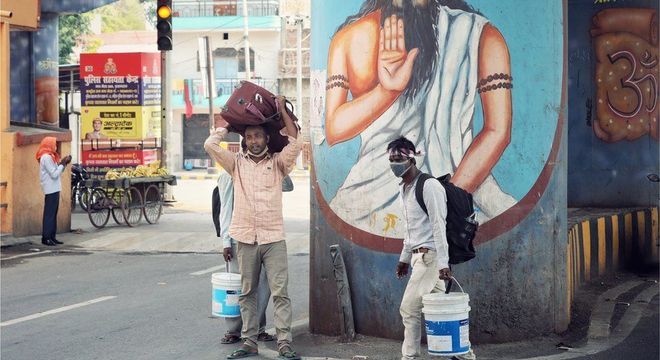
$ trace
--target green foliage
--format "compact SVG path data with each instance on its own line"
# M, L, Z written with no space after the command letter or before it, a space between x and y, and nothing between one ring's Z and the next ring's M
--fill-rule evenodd
M144 7L144 11L146 20L155 28L156 26L157 21L156 16L156 1L154 0L140 0Z
M79 37L90 33L90 17L85 14L76 14L72 15L59 16L59 63L64 64L71 63L71 56L73 49L76 45Z
M91 13L100 15L102 20L102 33L110 33L120 31L141 30L145 30L145 10L140 0L121 0L112 4L104 6L93 11Z

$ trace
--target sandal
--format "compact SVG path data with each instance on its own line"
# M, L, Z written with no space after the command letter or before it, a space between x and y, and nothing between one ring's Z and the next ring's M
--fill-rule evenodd
M247 345L243 345L238 349L234 351L229 355L225 358L230 359L239 359L249 357L257 356L258 354L258 350L254 349Z
M266 332L262 332L264 333L259 333L257 337L257 340L263 342L267 342L274 341L276 338L272 335L271 335Z
M298 354L294 351L292 349L289 345L283 345L279 350L279 355L278 359L285 360L301 360L301 357L297 355Z
M238 342L242 339L240 337L235 335L225 334L223 338L221 340L221 344L233 344Z

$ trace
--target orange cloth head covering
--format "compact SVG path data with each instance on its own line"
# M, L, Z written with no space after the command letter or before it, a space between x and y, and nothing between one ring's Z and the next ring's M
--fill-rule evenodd
M46 154L51 155L51 156L57 165L60 161L60 156L57 152L57 142L55 137L45 137L41 142L38 150L36 154L36 160L39 161L42 156Z

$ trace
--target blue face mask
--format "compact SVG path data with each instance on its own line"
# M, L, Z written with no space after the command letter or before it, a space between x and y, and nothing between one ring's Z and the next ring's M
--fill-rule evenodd
M404 161L402 162L390 162L390 165L391 169L396 177L402 177L409 171L413 164L412 163L408 164L409 161Z

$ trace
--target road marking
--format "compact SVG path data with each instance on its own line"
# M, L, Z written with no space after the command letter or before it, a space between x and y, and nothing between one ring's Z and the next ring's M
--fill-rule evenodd
M90 305L104 301L109 300L116 298L116 296L107 296L79 303L58 308L46 311L15 319L3 322L0 323L0 327L3 327L31 320L50 315Z
M213 267L203 270L191 273L190 274L190 275L197 276L202 275L213 272L219 270L224 269L227 267L224 265L220 265L222 266L217 266Z
M9 257L3 258L0 259L0 261L8 260L25 257L40 255L45 254L53 252L49 250L44 250L46 251L43 251L32 253L23 254Z

